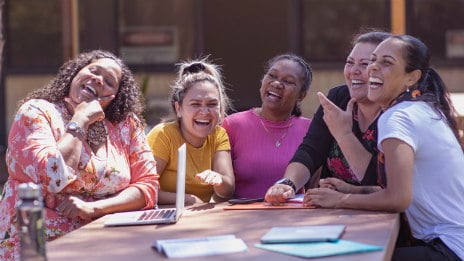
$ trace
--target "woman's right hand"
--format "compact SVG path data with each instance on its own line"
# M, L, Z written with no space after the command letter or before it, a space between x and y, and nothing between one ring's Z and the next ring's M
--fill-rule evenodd
M105 114L98 100L87 101L83 101L78 104L68 97L63 100L68 104L72 111L73 118L78 117L84 123L86 127L98 121L102 121L105 117Z
M345 181L335 178L326 178L324 179L320 179L319 184L320 188L327 188L335 190L344 193L349 194L347 193L352 193L355 191L353 191L356 186L353 185L345 182Z
M352 112L355 99L351 99L348 103L345 111L340 108L328 99L325 95L320 92L317 93L321 105L323 109L324 113L323 118L332 135L338 140L346 135L352 134Z
M291 186L283 184L276 184L272 186L271 186L266 193L265 197L265 201L270 203L273 204L279 204L284 203L289 199L295 197L295 192Z

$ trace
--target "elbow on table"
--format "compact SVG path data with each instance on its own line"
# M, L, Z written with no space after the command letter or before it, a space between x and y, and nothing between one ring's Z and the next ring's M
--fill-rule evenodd
M407 208L407 206L399 205L395 205L397 206L393 206L391 210L392 212L396 212L400 213L405 211Z
M397 212L400 213L405 211L408 207L410 203L410 200L404 199L394 199L389 203L388 210L389 210L393 212Z

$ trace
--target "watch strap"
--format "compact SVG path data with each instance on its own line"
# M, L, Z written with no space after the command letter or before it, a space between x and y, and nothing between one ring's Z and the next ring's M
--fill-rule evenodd
M84 130L79 126L77 122L73 121L72 121L68 123L66 127L66 130L68 130L72 132L80 134L81 136L85 138L86 136L86 134Z
M296 194L296 186L290 179L286 178L283 178L279 180L274 184L282 184L289 185L294 191Z

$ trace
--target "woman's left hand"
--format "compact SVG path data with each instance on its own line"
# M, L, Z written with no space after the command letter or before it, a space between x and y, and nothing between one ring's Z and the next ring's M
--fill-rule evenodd
M196 175L195 177L205 183L211 185L218 185L222 184L223 180L222 179L222 175L212 170L206 170L202 172L197 174Z
M66 217L71 218L76 218L78 217L85 220L92 220L96 215L95 211L93 207L91 208L92 202L86 202L79 198L75 196L67 196L56 208L57 212Z
M314 188L316 189L311 189L306 192L303 201L304 204L308 205L312 205L319 206L325 208L337 208L341 206L339 205L343 198L350 194L341 193L332 189L326 188Z

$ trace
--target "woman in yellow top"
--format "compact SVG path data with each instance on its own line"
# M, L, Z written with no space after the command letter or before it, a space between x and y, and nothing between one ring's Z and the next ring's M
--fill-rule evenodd
M187 143L186 193L185 200L186 204L215 201L222 201L233 196L235 183L230 152L230 144L226 131L219 125L225 116L225 112L229 109L230 101L226 95L218 66L210 63L203 59L182 63L171 95L171 104L176 116L175 120L162 122L153 128L146 137L157 162L157 168L160 178L159 204L171 204L175 203L177 161L177 150L183 143Z

